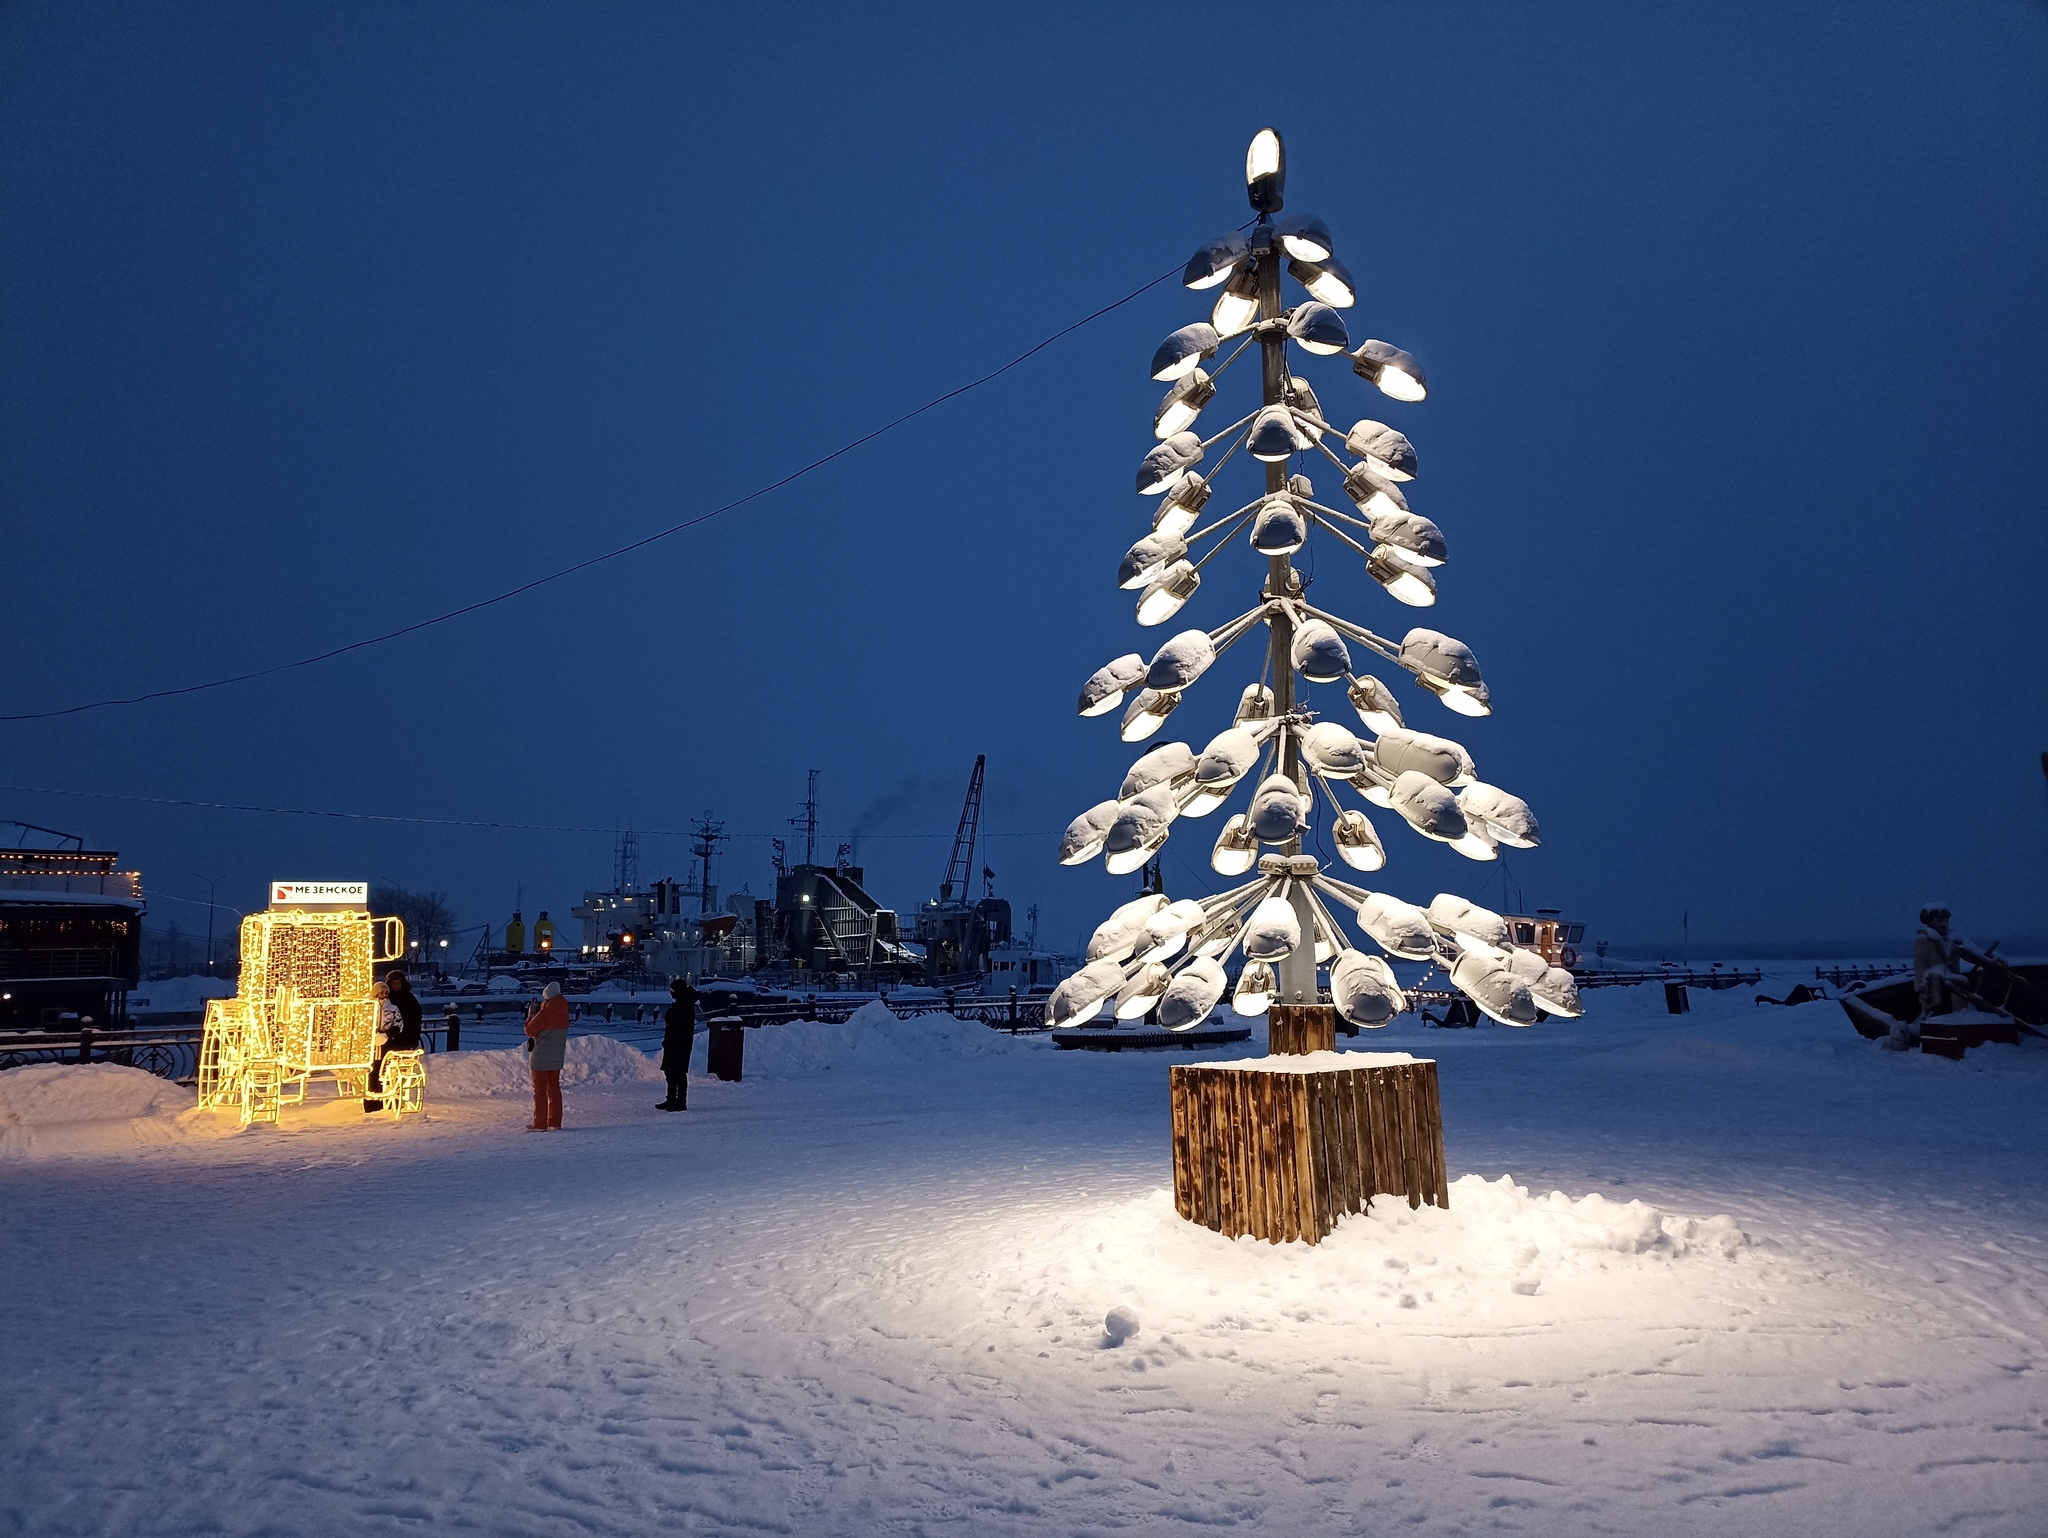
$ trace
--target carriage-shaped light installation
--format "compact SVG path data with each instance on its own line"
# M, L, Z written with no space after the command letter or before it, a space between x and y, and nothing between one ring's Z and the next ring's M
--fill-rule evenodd
M1203 568L1240 532L1268 565L1259 605L1214 629L1183 629L1146 658L1136 652L1107 663L1082 686L1081 716L1120 714L1124 742L1150 739L1225 651L1263 624L1268 636L1263 675L1241 691L1232 724L1198 752L1184 741L1153 747L1134 762L1116 796L1077 816L1061 838L1061 864L1103 858L1110 873L1136 872L1159 851L1179 818L1211 815L1250 784L1249 806L1224 818L1210 858L1218 874L1253 878L1213 897L1172 901L1155 892L1120 907L1093 933L1083 967L1054 990L1048 1022L1075 1026L1106 1011L1187 1031L1210 1015L1230 987L1225 965L1243 955L1230 1005L1239 1015L1261 1015L1271 1002L1316 1003L1322 965L1338 1012L1362 1028L1384 1027L1407 1003L1386 957L1435 963L1490 1018L1512 1026L1581 1013L1572 974L1513 944L1500 915L1447 893L1422 907L1332 876L1302 847L1319 791L1331 807L1330 837L1343 864L1363 874L1382 867L1385 848L1364 809L1343 806L1338 786L1475 861L1538 843L1538 822L1523 800L1479 779L1471 755L1457 742L1408 727L1391 688L1355 666L1353 649L1406 673L1456 715L1488 716L1492 701L1470 648L1435 629L1415 628L1393 641L1310 603L1290 557L1319 534L1347 548L1388 596L1409 607L1433 606L1448 547L1438 525L1410 508L1404 488L1419 473L1416 452L1403 432L1371 418L1335 427L1289 353L1348 358L1354 373L1394 401L1419 402L1428 394L1424 371L1408 352L1378 339L1353 345L1343 316L1357 290L1320 218L1282 213L1286 166L1280 135L1265 128L1251 142L1246 179L1256 223L1205 244L1187 265L1186 287L1221 290L1209 320L1175 330L1154 354L1152 376L1168 385L1135 489L1156 501L1151 530L1124 555L1118 585L1137 594L1137 623L1150 627L1171 619L1201 587ZM1192 429L1218 394L1218 379L1256 343L1262 366L1262 402L1206 438ZM1264 493L1226 513L1209 510L1218 472L1241 450L1264 465ZM1365 728L1362 734L1309 708L1303 684L1341 691ZM1354 948L1331 910L1345 908L1383 956ZM1341 493L1322 497L1299 463L1333 466ZM1308 297L1283 308L1282 266Z
M372 993L376 967L404 956L404 928L397 918L375 918L368 912L366 883L272 883L270 909L243 918L240 935L241 966L236 997L208 1001L198 1069L199 1106L237 1110L243 1123L278 1120L282 1104L303 1102L313 1080L327 1078L340 1098L363 1098L376 1049L382 1004ZM395 1114L420 1111L424 1103L424 1057L416 1051L386 1053L379 1078L382 1103Z

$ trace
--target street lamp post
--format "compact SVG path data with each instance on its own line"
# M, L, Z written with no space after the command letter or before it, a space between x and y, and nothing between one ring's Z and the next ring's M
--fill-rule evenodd
M206 971L209 978L214 972L214 921L215 907L214 900L217 883L223 877L204 877L192 872L195 880L205 881L209 886L208 909L208 926L206 946Z

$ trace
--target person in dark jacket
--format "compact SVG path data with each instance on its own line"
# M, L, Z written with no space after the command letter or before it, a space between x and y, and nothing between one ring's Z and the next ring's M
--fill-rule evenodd
M402 970L392 969L386 979L390 1001L398 1008L403 1026L389 1044L389 1050L418 1050L422 1047L423 1007L418 997L410 988L407 976Z
M670 986L673 1002L664 1015L663 1055L662 1066L668 1085L667 1098L656 1107L665 1111L682 1111L686 1109L688 1067L693 1048L699 993L688 979L679 977L672 980Z
M382 1061L386 1053L395 1050L419 1050L422 1045L423 1008L417 996L410 989L406 975L402 970L394 969L388 973L379 996L384 1002L383 1021L380 1025L363 1105L365 1113L383 1110L383 1103L380 1098ZM390 1010L395 1008L398 1017L395 1027L388 1024Z

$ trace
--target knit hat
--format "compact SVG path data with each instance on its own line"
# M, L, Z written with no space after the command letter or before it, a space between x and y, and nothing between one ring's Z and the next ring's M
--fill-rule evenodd
M559 983L551 982L545 986L542 996L544 1000L551 999L561 996L562 991Z

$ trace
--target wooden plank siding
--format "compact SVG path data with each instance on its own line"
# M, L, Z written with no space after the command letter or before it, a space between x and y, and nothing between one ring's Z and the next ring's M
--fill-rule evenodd
M1275 1243L1300 1239L1315 1244L1345 1215L1366 1210L1375 1195L1404 1197L1412 1207L1448 1205L1436 1063L1424 1061L1300 1072L1251 1066L1175 1065L1170 1072L1175 1207L1184 1218L1229 1236L1252 1235Z

